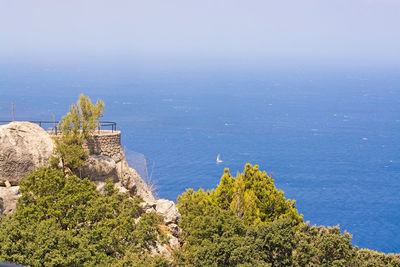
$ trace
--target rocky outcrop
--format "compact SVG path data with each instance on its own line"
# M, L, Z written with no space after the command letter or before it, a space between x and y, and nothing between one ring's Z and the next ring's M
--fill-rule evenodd
M47 165L52 154L54 146L52 138L46 131L36 124L28 122L13 122L6 125L0 126L0 187L11 186L17 186L21 178L32 172L35 168ZM125 192L129 191L132 196L136 195L141 197L144 201L154 203L155 199L152 193L152 190L134 169L130 168L126 160L125 155L120 143L120 132L116 131L100 131L83 146L87 149L90 155L86 161L86 165L82 169L79 175L83 178L86 177L95 183L101 192L107 178L112 177L114 181L119 187L120 192Z
M181 218L181 215L178 210L176 206L172 201L165 199L158 199L155 204L155 211L164 217L164 222L169 232L167 235L169 242L169 246L171 249L175 249L179 248L180 244L179 242L179 238L181 234L181 230L178 226L178 223Z
M164 216L164 221L167 225L171 224L175 224L180 220L181 216L178 210L173 201L172 201L165 199L158 199L155 204L155 211L160 214Z
M154 195L153 197L151 186L146 183L136 171L134 168L130 168L124 156L122 160L117 164L117 171L121 182L131 193L141 197L145 202L154 202L155 200Z
M19 191L19 186L13 186L9 187L0 187L0 209L1 213L0 214L4 214L6 215L12 213L16 210L16 204L18 199L21 195Z
M153 202L145 202L143 203L143 207L146 211L147 213L151 212L155 212L163 216L164 218L164 223L168 226L172 226L168 228L170 228L171 232L176 232L176 228L175 227L181 218L181 216L174 202L166 199L159 199Z
M124 153L121 149L117 155L121 155L119 159L116 163L116 157L112 157L112 155L102 154L98 156L91 156L88 160L87 165L93 165L93 167L87 167L92 169L92 172L87 172L89 179L95 182L99 191L102 192L105 183L103 178L114 177L115 174L110 172L113 168L115 163L115 168L118 181L115 186L123 193L129 191L131 195L139 196L144 200L143 207L147 213L151 212L155 212L164 217L164 223L163 227L168 240L168 243L157 242L156 246L152 248L152 253L157 254L161 254L167 257L172 257L172 251L179 248L180 244L179 239L182 230L177 226L181 216L173 201L162 199L156 200L153 195L151 185L147 184L134 169L129 167ZM102 172L108 175L101 175ZM93 170L99 170L99 172Z
M48 133L36 124L28 122L12 122L8 124L0 126L0 186L5 186L6 180L12 185L18 185L20 179L33 171L37 167L47 165L52 154L53 148L53 142Z
M93 181L104 181L109 178L112 177L115 183L119 180L116 168L116 164L114 160L110 157L102 155L91 155L86 161L85 165L82 169L82 174L81 172L82 177L87 177Z
M106 179L113 178L114 182L119 184L125 188L125 190L120 187L120 191L129 191L132 195L136 195L142 198L146 202L154 202L155 200L150 187L133 168L130 168L125 158L123 151L118 152L119 157L118 161L111 155L100 154L90 155L86 161L86 165L82 168L81 176L86 177L90 180L96 183L99 189L104 185Z
M112 177L116 186L122 194L128 192L133 196L140 196L144 201L143 206L146 212L156 212L164 217L165 234L167 235L169 241L167 245L158 244L155 249L159 253L170 255L170 250L179 247L179 240L180 230L178 226L178 222L181 217L178 210L172 201L164 199L155 199L152 193L152 187L145 182L136 171L128 165L125 155L120 143L120 132L112 131L107 132L105 131L100 133L84 146L88 151L90 155L80 173L81 178L87 177L95 183L99 191L103 192L106 179ZM9 214L16 210L16 202L20 196L18 182L24 177L38 167L47 165L52 154L53 148L53 141L49 134L36 124L25 122L13 122L6 125L0 126L0 213Z
M168 240L168 244L164 245L158 244L153 252L156 253L160 253L166 256L170 256L170 251L168 248L174 250L180 247L179 238L181 234L181 230L178 225L179 220L181 219L181 215L178 210L176 206L172 201L165 199L159 199L153 202L147 202L143 203L144 208L147 213L155 212L164 217L164 223L165 227L164 232L166 235Z

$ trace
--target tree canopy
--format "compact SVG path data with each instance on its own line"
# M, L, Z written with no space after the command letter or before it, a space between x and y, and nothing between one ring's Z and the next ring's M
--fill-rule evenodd
M226 168L217 188L209 191L188 189L178 198L178 208L182 215L182 219L180 223L183 233L181 238L183 246L176 256L176 262L185 266L400 266L400 255L378 253L370 250L360 250L351 244L351 235L346 232L342 234L339 227L310 226L309 222L303 223L303 216L298 213L294 201L285 198L283 192L277 189L274 184L274 180L256 166L246 164L243 172L232 177Z
M116 265L145 263L151 266L165 266L168 262L161 257L150 257L150 249L158 242L164 242L163 235L158 225L163 219L154 213L145 213L140 205L141 199L137 198L131 199L128 194L119 194L111 180L107 181L104 194L100 194L93 183L86 179L82 180L75 176L66 177L60 170L49 168L40 168L35 171L22 182L20 189L22 196L18 201L16 213L0 219L0 261L10 262L34 266L75 266Z
M83 94L81 94L77 102L77 105L73 104L70 107L69 112L63 117L59 127L61 131L64 138L73 142L82 141L91 137L94 131L99 127L99 123L98 119L103 116L104 106L104 102L100 100L97 101L96 106L92 103L91 99Z
M54 156L52 159L52 165L57 166L61 161L61 167L64 172L68 169L75 173L85 164L85 158L87 157L87 153L82 146L84 142L92 137L95 130L99 127L99 123L98 119L103 116L104 107L104 103L100 100L97 101L96 105L92 104L90 98L81 93L77 102L77 105L71 104L69 111L62 119L58 127L61 132L61 138L55 140Z

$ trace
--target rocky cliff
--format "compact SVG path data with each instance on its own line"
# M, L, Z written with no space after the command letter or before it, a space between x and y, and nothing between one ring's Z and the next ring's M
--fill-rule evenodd
M164 216L164 221L169 233L170 239L170 244L172 248L178 246L179 244L176 238L179 234L179 229L176 225L180 218L180 214L172 201L164 199L155 199L152 193L151 189L134 169L129 167L123 150L121 146L121 136L119 131L100 131L89 141L84 145L90 154L85 165L80 174L82 178L86 177L97 185L98 190L101 192L107 178L112 177L118 189L122 192L128 192L133 196L140 196L144 201L143 205L147 212L156 212ZM36 168L48 164L54 147L52 140L58 136L52 136L36 124L28 122L13 122L6 125L0 126L0 213L9 214L15 210L17 200L20 195L18 185L20 180ZM166 248L161 247L155 248L156 252L167 253Z
M47 165L52 154L53 148L53 142L49 135L38 125L28 122L13 122L6 125L0 126L0 186L5 186L8 181L13 186L18 185L20 179L32 172L34 168Z

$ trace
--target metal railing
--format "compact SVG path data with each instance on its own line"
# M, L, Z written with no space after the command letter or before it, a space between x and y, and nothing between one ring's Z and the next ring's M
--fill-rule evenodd
M44 129L52 132L56 135L61 131L58 129L59 121L27 121L29 122L37 124ZM111 132L117 131L116 130L117 123L116 122L106 121L99 121L100 124L99 125L98 130L99 134L101 130L108 130L103 128L106 128L111 129ZM11 122L13 121L9 121L3 120L5 121L0 120L0 125L2 124L6 124ZM45 125L50 125L50 127L45 128Z

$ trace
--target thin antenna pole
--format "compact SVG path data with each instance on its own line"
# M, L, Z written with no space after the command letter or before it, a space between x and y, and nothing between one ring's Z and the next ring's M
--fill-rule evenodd
M12 121L15 121L14 106L14 102L11 102L11 107L12 115L11 113L12 117Z

